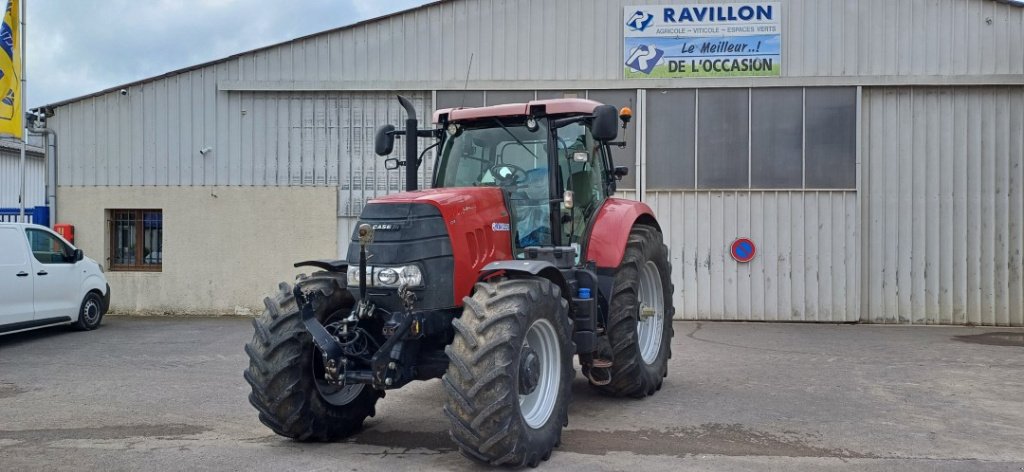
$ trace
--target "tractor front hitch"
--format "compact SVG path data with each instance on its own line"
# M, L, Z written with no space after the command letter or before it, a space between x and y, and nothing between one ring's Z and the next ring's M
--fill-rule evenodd
M292 291L300 311L301 319L306 329L311 335L315 345L320 351L323 358L328 380L334 382L343 382L345 374L345 360L343 348L337 339L329 333L325 327L316 319L315 303L317 296L313 294L308 294L303 291L300 284L296 284Z
M316 318L317 306L319 295L315 292L307 294L302 290L300 285L296 285L293 292L300 311L301 319L306 329L310 334L315 346L319 350L323 360L324 372L324 380L332 384L340 386L352 384L378 384L376 377L370 370L356 370L350 369L350 361L340 340L328 331L326 327ZM348 332L350 323L354 328L355 322L350 321L356 319L358 308L342 323L342 329ZM351 331L351 335L358 335L358 331ZM376 363L377 356L373 356Z

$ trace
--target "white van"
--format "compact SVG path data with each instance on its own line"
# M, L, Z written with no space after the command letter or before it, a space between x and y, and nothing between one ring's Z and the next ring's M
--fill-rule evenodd
M110 302L110 289L101 266L47 227L21 223L0 223L0 335L57 325L71 325L78 330L92 330L99 326Z

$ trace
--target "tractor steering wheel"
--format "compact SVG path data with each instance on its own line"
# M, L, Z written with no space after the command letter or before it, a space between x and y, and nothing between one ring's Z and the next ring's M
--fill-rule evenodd
M513 164L502 163L492 166L489 171L499 185L503 187L514 186L526 182L528 175L526 171L520 167Z

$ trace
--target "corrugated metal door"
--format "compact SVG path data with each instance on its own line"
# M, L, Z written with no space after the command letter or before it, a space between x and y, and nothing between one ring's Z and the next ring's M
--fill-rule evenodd
M643 195L662 225L671 254L677 319L824 322L850 322L859 320L858 233L858 205L856 183L857 90L853 88L790 88L786 89L669 89L644 91L641 103ZM757 245L757 256L748 263L739 263L729 255L732 241L747 236Z
M20 152L16 150L3 147L0 151L0 207L15 208L19 206L19 200L21 185L21 175ZM25 184L26 208L45 205L45 161L39 154L31 153L26 156L25 165Z
M1024 241L1024 87L980 88L881 88L864 91L863 237L862 241L864 321L882 323L1011 325L1024 327L1024 283L1021 276Z
M683 319L823 322L852 322L858 319L857 272L856 191L760 191L668 192L646 192L646 200L658 217L670 246L677 317ZM751 263L740 264L729 256L729 242L740 236L747 236L756 242L758 255Z

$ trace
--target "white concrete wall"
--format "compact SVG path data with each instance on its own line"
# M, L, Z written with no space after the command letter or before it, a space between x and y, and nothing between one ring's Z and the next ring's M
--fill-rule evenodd
M273 292L281 281L291 282L300 270L291 266L298 260L335 257L337 249L337 189L332 187L277 188L237 187L119 187L74 188L58 187L58 201L61 221L75 225L76 243L88 255L108 267L107 210L133 208L162 209L164 225L164 258L162 272L106 272L112 291L112 312L150 314L254 314L262 310L262 298Z

